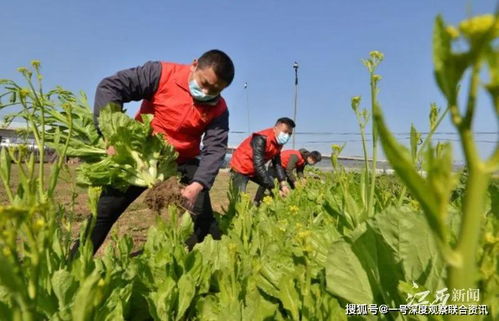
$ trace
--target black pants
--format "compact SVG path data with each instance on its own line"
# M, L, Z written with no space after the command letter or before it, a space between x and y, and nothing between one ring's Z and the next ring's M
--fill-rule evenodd
M272 190L271 190L267 188L260 184L255 195L254 201L256 204L260 204L264 197L266 189L267 190L269 190L272 196ZM268 170L268 174L274 181L277 177L277 174L275 169L274 167L269 165Z
M112 226L123 213L130 204L147 189L143 187L131 186L124 192L120 191L110 187L106 187L103 191L98 202L97 215L95 225L90 237L93 244L94 253L97 251L104 241ZM208 190L202 190L199 194L194 205L192 218L194 222L194 232L186 242L190 249L197 243L202 241L206 235L211 234L214 239L220 239L221 235L216 221L214 217ZM190 183L199 165L199 160L193 159L186 163L178 166L178 170L181 175L181 183L186 184Z
M254 203L258 205L262 200L264 196L266 190L269 190L272 196L272 190L268 189L257 179L253 177L247 176L237 172L231 170L231 183L241 192L246 192L247 185L250 180L254 182L259 186L254 199ZM269 174L272 178L276 178L275 170L270 170L269 166Z

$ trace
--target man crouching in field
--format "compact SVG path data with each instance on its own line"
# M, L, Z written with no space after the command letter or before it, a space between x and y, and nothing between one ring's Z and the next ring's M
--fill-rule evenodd
M143 100L136 119L140 120L142 114L153 114L152 126L154 133L162 133L169 143L174 146L179 155L177 161L182 183L188 185L181 191L187 205L194 215L194 233L186 243L191 249L196 242L201 242L208 233L218 240L221 236L212 209L209 192L225 156L228 138L228 120L229 114L225 101L220 94L232 81L234 76L234 65L230 58L221 50L212 50L205 53L190 65L165 62L148 62L139 67L123 70L102 80L97 87L94 108L94 117L96 125L100 110L109 103L115 103L123 107L123 103ZM113 225L130 204L146 189L142 187L130 186L124 193L110 186L106 186L103 191L98 202L97 217L91 237L94 253L98 250ZM110 146L107 153L114 154L114 149ZM200 151L201 139L204 145Z
M270 175L265 166L267 162L271 161L273 167L276 171L276 176L279 182L281 195L288 195L289 191L284 170L281 165L280 155L283 145L287 143L295 127L294 120L284 117L278 119L274 127L270 128L254 133L243 141L234 152L230 164L232 174L231 177L231 183L240 191L245 192L249 180L251 180L263 188L264 192L267 189L271 191L274 187L274 177ZM255 196L255 203L259 204L264 193L260 193Z
M310 152L305 149L296 150L290 149L281 152L280 156L281 160L281 165L285 172L287 181L291 189L295 189L295 186L297 179L303 179L305 166L311 166L321 161L322 157L318 151L314 151ZM256 193L255 199L263 199L266 189L264 186L260 185ZM273 178L277 178L277 169L270 163L268 169L269 175ZM294 171L296 171L296 175L295 177Z

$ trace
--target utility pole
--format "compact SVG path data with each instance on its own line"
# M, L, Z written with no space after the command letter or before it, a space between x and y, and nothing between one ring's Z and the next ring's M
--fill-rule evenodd
M297 62L295 61L293 65L293 67L295 71L295 86L294 105L294 112L293 119L296 124L297 107L298 99L298 70L299 66ZM295 133L291 136L293 137L292 148L295 149L295 141L296 133Z
M246 81L244 84L244 87L246 95L246 101L247 117L247 121L248 131L249 135L251 133L250 124L250 116L249 99L248 89L248 84Z

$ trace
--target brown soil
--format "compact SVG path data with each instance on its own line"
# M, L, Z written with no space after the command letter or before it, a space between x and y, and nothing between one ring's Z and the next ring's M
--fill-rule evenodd
M147 191L145 198L145 202L149 209L159 213L170 205L174 205L181 208L185 207L184 203L184 199L181 194L181 191L183 187L179 182L177 177L170 177L170 178L156 185L152 188Z
M105 242L98 251L97 256L102 255L106 248L113 244L111 235L116 235L120 237L124 235L128 235L132 237L134 241L134 251L142 248L147 236L147 232L150 226L154 225L156 217L154 211L150 210L145 203L146 193L144 193L133 202L114 225L112 230ZM77 239L79 235L81 224L85 222L91 214L88 208L88 198L86 189L74 185L74 171L77 165L69 165L71 175L63 174L67 179L61 179L56 188L55 196L57 201L67 209L68 220L72 223L72 235L73 239ZM222 170L217 177L214 185L210 192L210 195L214 211L218 213L223 213L223 209L228 206L227 192L230 176L228 172ZM11 187L16 188L20 175L17 168L13 165ZM4 190L4 186L0 182L0 206L9 202L7 196ZM248 185L248 192L253 195L256 191L257 186L252 181ZM50 172L50 164L46 164L46 172Z

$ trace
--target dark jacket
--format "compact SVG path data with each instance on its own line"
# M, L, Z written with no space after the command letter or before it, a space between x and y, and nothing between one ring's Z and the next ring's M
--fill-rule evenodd
M265 187L271 189L274 187L274 182L272 177L269 173L265 167L265 161L264 157L266 146L266 142L267 140L265 136L256 134L252 137L251 144L253 151L253 164L255 172L255 180ZM274 168L279 182L286 180L286 175L284 170L281 165L280 153L279 153L271 159L271 166Z

